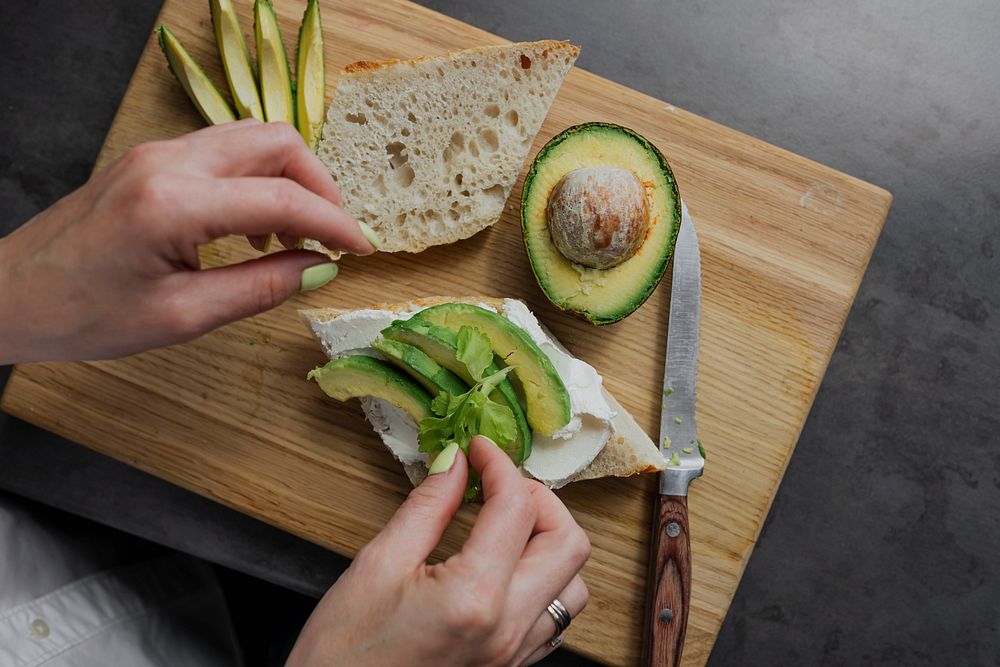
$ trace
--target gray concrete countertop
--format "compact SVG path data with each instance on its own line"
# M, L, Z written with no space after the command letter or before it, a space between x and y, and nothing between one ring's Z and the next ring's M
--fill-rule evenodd
M1000 660L997 559L1000 552L1000 337L997 326L1000 236L1000 71L996 64L1000 7L996 0L882 2L629 0L620 2L507 0L501 3L425 0L423 4L511 39L566 38L584 46L579 66L886 188L896 201L782 485L711 658L711 665L997 664ZM16 0L5 3L0 40L5 47L0 70L0 234L5 234L85 181L160 6L157 0L61 2ZM0 487L305 592L318 593L336 577L344 561L314 546L6 416L0 416Z

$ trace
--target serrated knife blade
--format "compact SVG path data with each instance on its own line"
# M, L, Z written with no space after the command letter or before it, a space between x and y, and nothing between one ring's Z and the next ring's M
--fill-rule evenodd
M695 414L701 310L701 266L698 240L693 222L682 202L682 217L673 258L670 311L666 352L659 446L669 466L660 473L659 494L655 505L650 559L646 625L643 648L643 664L649 667L675 666L680 663L687 622L691 581L690 542L687 506L688 483L703 473L705 462L698 443Z

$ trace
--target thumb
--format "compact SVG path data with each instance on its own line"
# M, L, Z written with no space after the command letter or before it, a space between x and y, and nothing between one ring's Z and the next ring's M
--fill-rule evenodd
M337 275L338 267L327 256L317 252L289 250L227 266L209 269L190 274L185 301L200 317L195 317L204 331L272 309L299 292L317 288L331 281Z
M454 452L454 462L441 473L431 474L415 488L382 530L365 549L388 556L399 568L414 569L424 564L439 541L461 503L466 485L468 469L466 458L455 443L442 452L437 463L443 463L449 449Z

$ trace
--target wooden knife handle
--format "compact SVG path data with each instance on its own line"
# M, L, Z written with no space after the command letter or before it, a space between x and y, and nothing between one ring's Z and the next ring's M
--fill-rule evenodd
M680 664L686 629L691 586L691 560L687 497L659 495L657 500L651 546L646 624L643 646L643 656L642 665L646 667L674 667Z

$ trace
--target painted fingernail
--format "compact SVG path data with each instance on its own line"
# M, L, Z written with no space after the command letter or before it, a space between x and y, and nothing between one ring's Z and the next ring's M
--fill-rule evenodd
M448 445L439 453L430 466L428 470L428 475L433 475L443 473L450 470L455 461L459 447L457 442L453 442Z
M300 289L301 293L317 289L325 285L334 279L338 273L338 264L331 262L310 266L302 272Z
M376 250L381 250L382 246L381 241L375 231L367 224L359 221L358 224L363 234Z

